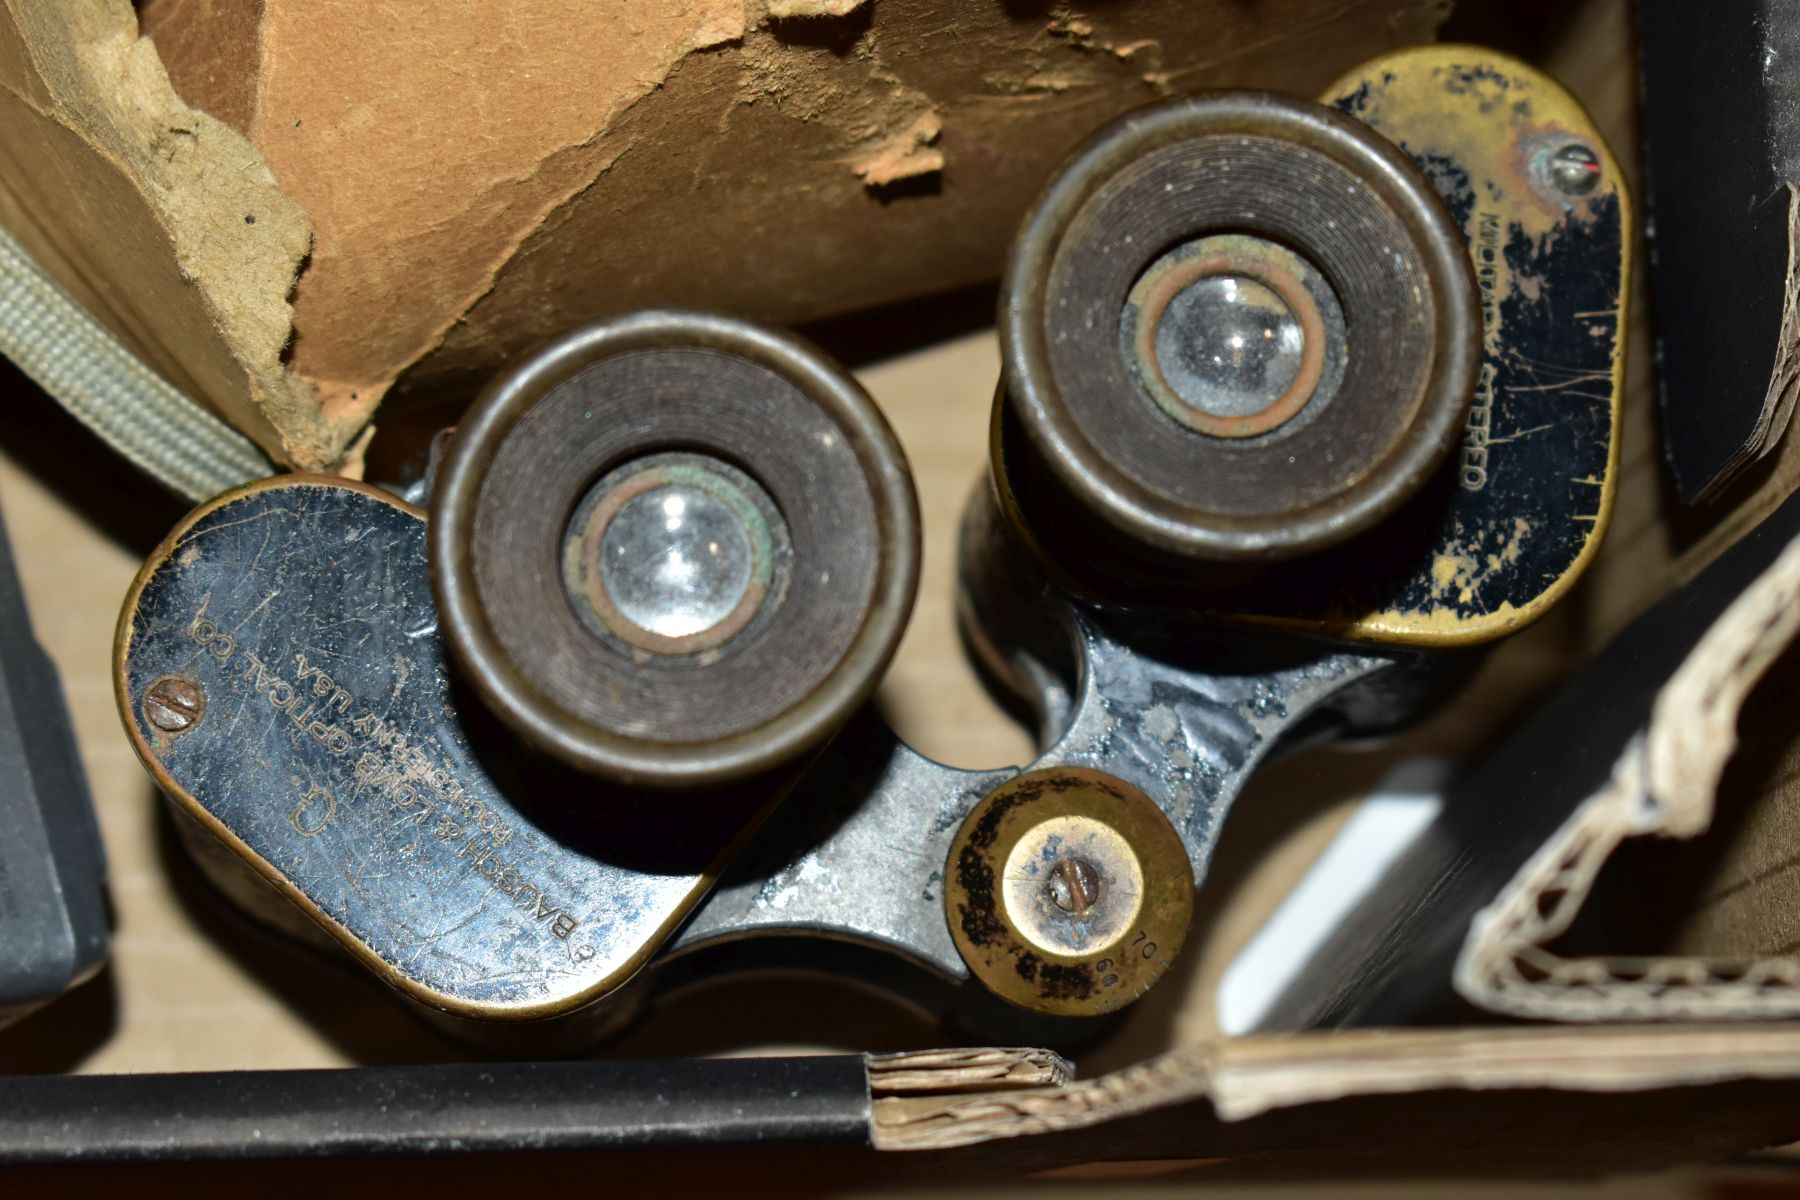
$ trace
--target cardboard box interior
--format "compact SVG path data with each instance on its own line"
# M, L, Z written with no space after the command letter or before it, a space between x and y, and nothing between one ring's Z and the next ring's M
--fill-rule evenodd
M97 300L96 311L162 369L289 465L355 467L358 436L401 375L424 400L465 396L506 357L583 319L651 305L709 306L778 322L800 321L990 278L1024 205L1056 160L1105 119L1165 93L1250 82L1307 95L1373 53L1426 38L1443 17L1441 0L1395 0L1348 8L1305 0L1266 4L957 5L934 0L809 4L700 0L664 5L536 0L492 10L350 0L299 5L173 0L143 4L144 42L128 0L8 1L0 27L0 61L17 111L0 129L12 164L5 214L47 266ZM110 201L69 207L69 193Z
M1496 650L1468 692L1425 727L1382 750L1314 755L1272 767L1239 802L1220 847L1184 963L1109 1043L1082 1057L1080 1077L994 1093L883 1095L878 1101L877 1144L946 1155L931 1170L956 1170L968 1145L1009 1166L1177 1156L1234 1158L1249 1169L1323 1169L1332 1165L1595 1170L1734 1151L1800 1134L1800 1099L1777 1081L1800 1075L1800 1028L1772 1024L1494 1025L1418 1031L1301 1033L1218 1039L1213 996L1219 974L1388 763L1422 749L1465 755L1493 738L1572 666L1768 515L1794 487L1800 456L1791 440L1703 512L1679 511L1662 481L1641 293L1634 301L1624 458L1614 527L1583 585L1548 619ZM120 925L115 965L97 982L0 1037L0 1061L13 1071L338 1065L457 1056L358 973L268 942L218 910L182 862L148 785L115 727L103 631L138 559L177 515L124 480L93 480L80 436L53 421L12 431L0 477L39 631L64 671L110 850ZM19 71L23 45L34 46L27 85L0 93L24 139L0 138L0 218L150 360L291 461L326 461L350 439L294 414L330 412L284 360L286 284L304 249L305 216L285 205L274 174L224 125L180 107L118 19L118 5L76 4L96 42L74 61L47 65L41 47L68 35L46 7L5 0L0 69ZM1716 830L1695 844L1628 844L1600 873L1598 891L1557 945L1566 952L1792 957L1800 878L1782 848L1797 798L1787 694L1795 661L1767 643L1774 666L1752 697L1743 753L1726 768ZM881 701L896 726L926 752L971 766L1027 756L1025 740L975 688L954 639L952 541L962 499L981 469L987 404L998 366L991 334L978 330L862 367L861 376L892 416L918 473L929 535L920 612ZM732 1030L746 1003L745 984L725 984L677 999L609 1052L641 1056L829 1045L892 1050L933 1046L934 1030L844 986L756 984L759 1045ZM1601 0L1557 13L1531 55L1583 98L1621 155L1635 147L1627 5ZM230 155L259 214L254 242L202 200ZM890 310L863 323L820 326L828 344L851 349L905 315ZM123 127L98 88L131 86L145 127ZM153 168L152 116L180 125L178 151ZM79 492L105 537L54 500L51 488ZM250 279L264 294L252 314L223 285ZM19 145L46 147L44 161L21 159ZM418 361L416 339L388 364ZM71 188L94 202L60 205Z

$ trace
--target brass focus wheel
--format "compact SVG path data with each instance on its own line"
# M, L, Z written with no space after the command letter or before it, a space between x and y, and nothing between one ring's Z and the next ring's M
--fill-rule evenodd
M1148 796L1109 774L1084 768L1056 767L1027 773L993 790L969 815L954 841L947 866L945 899L952 936L968 968L991 992L1014 1004L1056 1016L1093 1016L1119 1009L1139 999L1165 974L1184 941L1192 917L1194 889L1190 864L1177 832Z

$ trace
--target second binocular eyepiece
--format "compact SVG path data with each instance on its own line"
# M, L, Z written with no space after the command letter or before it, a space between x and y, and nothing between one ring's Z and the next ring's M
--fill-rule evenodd
M1102 594L1128 580L1182 588L1230 563L1264 562L1311 553L1368 530L1402 505L1441 464L1461 433L1480 352L1481 315L1461 231L1424 174L1400 149L1366 126L1323 106L1262 93L1232 92L1167 103L1134 113L1099 133L1069 160L1027 217L1004 276L1001 327L1005 369L992 465L1003 504L1045 557Z

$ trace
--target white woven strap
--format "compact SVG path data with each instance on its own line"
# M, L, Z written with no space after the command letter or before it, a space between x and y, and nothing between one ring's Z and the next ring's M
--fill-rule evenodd
M273 472L273 466L254 444L156 374L49 277L9 232L0 227L0 351L82 423L125 458L164 485L196 502Z

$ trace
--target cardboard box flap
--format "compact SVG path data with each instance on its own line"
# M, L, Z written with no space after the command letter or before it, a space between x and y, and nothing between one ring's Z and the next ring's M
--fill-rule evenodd
M1716 1137L1738 1149L1800 1133L1800 1090L1787 1083L1787 1103L1770 1103L1769 1092L1746 1083L1800 1078L1800 1029L1776 1026L1698 1027L1674 1036L1664 1026L1597 1029L1557 1027L1368 1031L1256 1036L1191 1046L1125 1070L1064 1085L971 1095L877 1097L873 1111L875 1146L883 1150L936 1151L1021 1139L1020 1157L1071 1160L1244 1155L1275 1150L1299 1164L1307 1154L1378 1162L1391 1172L1433 1143L1466 1170L1475 1168L1471 1148L1510 1144L1513 1170L1552 1169L1600 1170L1610 1154L1630 1140L1619 1126L1637 1121L1639 1133L1663 1139L1665 1154L1689 1154ZM1724 1084L1739 1086L1759 1128L1750 1132L1736 1122L1745 1114L1732 1102L1701 1109L1691 1091L1674 1108L1685 1109L1686 1125L1675 1135L1652 1116L1667 1103L1650 1095ZM1415 1169L1441 1168L1446 1155L1429 1153L1412 1161ZM1407 1127L1387 1124L1397 1109L1410 1114ZM1609 1120L1584 1123L1581 1114L1611 1112Z
M1709 829L1727 763L1738 747L1738 724L1746 699L1765 673L1793 644L1800 625L1800 540L1795 540L1715 621L1657 696L1647 728L1625 748L1606 786L1591 796L1475 919L1456 969L1455 984L1462 996L1487 1009L1526 1017L1571 1020L1764 1018L1800 1016L1800 959L1791 943L1766 956L1721 958L1700 954L1660 956L1559 953L1555 942L1571 928L1606 862L1625 839L1652 836L1692 839ZM1789 883L1777 872L1725 868L1745 888ZM1791 806L1793 781L1782 776L1760 802L1785 810ZM1752 852L1764 840L1754 839L1739 852ZM1792 722L1782 732L1794 742Z
M1074 1076L1071 1065L1056 1053L1032 1048L971 1048L900 1052L867 1056L870 1091L876 1097L924 1093L936 1095L1061 1086Z
M462 402L505 359L575 324L643 306L705 307L791 324L992 279L1024 209L1063 154L1110 118L1160 97L1212 86L1260 86L1309 96L1363 59L1431 36L1448 7L1439 0L1395 0L1348 6L1308 0L1040 4L733 0L529 0L453 9L398 0L146 0L143 17L185 97L242 131L268 158L285 190L311 216L317 241L294 295L292 371L316 385L320 410L342 421L365 421L399 378L418 403Z
M1704 828L1742 696L1793 633L1779 609L1795 584L1776 563L1800 529L1800 501L1791 500L1686 585L1640 617L1525 720L1450 782L1439 816L1334 933L1260 1022L1264 1031L1325 1027L1388 1026L1469 1021L1478 1008L1521 1015L1613 1020L1672 1016L1747 1017L1781 1012L1765 984L1786 970L1765 965L1736 985L1686 962L1659 969L1641 986L1632 978L1645 964L1620 963L1622 990L1592 990L1607 974L1592 961L1556 975L1554 1005L1530 985L1550 979L1543 941L1567 929L1603 860L1629 835L1654 832L1693 834ZM1648 756L1656 756L1657 806L1641 801ZM1701 993L1739 999L1678 1008ZM1645 732L1662 720L1654 742Z
M0 220L47 271L165 379L207 405L283 461L318 467L336 462L356 429L335 426L320 415L309 386L289 375L283 357L292 327L287 296L310 244L307 216L283 194L261 153L224 124L185 105L175 94L153 46L140 38L129 0L3 0L0 4Z

